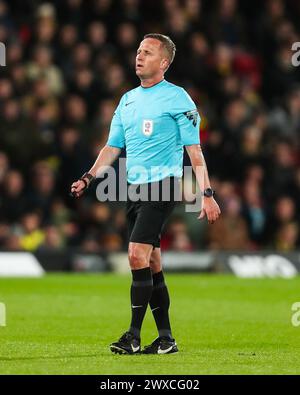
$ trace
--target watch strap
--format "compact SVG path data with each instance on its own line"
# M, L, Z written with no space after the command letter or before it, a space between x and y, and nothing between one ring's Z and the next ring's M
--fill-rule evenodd
M80 178L80 180L84 182L85 186L85 189L87 189L92 181L93 181L95 177L91 174L87 172L83 174ZM89 181L88 183L86 180L87 178Z

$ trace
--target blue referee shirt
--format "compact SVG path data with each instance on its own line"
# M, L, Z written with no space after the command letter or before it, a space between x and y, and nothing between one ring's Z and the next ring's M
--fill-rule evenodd
M200 125L200 118L195 104L186 91L182 88L164 80L155 85L148 88L138 87L125 93L121 99L112 119L107 145L120 148L126 148L126 158L127 179L130 184L146 183L159 181L169 176L182 177L183 146L196 144L200 143L199 131Z

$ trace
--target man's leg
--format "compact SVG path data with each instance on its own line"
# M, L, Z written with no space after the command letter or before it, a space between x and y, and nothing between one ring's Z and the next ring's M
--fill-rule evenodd
M131 308L132 316L129 330L135 337L140 338L140 332L142 324L150 298L151 298L153 285L151 270L149 265L151 253L153 246L149 244L130 242L129 245L129 261L132 273L131 298Z
M150 266L152 270L153 284L153 289L150 301L149 303L155 320L158 331L159 337L167 336L172 338L172 336L169 318L169 310L170 302L168 290L166 285L164 279L161 262L161 252L160 248L156 248L151 252L150 262Z
M153 275L153 289L150 301L151 308L157 327L159 335L152 343L144 348L142 352L144 354L169 354L178 352L176 341L172 336L169 318L169 308L170 302L168 290L164 281L161 262L161 255L160 248L156 247L153 251L150 258L150 265Z
M127 201L127 211L126 209L129 239L129 260L132 273L131 299L132 311L132 317L129 330L122 336L118 342L112 343L110 347L113 352L136 353L140 351L140 332L142 324L148 304L152 295L153 283L152 275L150 267L150 257L155 243L159 242L159 237L163 225L173 208L173 204L167 204L164 202L135 202ZM169 353L169 344L163 343L162 347ZM173 346L171 352L175 352ZM161 351L160 345L158 351Z
M149 266L150 257L153 246L149 244L130 242L128 252L130 265L132 273L131 298L131 307L132 315L130 327L128 331L124 333L118 341L111 344L110 348L112 352L122 354L135 354L141 352L140 341L140 332L142 324L152 292L153 284L151 270Z

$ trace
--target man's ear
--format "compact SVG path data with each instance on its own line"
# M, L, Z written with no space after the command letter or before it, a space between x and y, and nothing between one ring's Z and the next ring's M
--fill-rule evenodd
M164 69L167 69L169 66L169 62L165 57L163 60L162 58L161 65Z

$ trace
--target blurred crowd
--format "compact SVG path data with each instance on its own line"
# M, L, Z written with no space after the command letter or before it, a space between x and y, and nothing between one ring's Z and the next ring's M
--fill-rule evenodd
M6 45L6 67L0 67L0 248L8 250L49 250L73 247L89 252L120 251L127 248L126 219L122 203L101 203L96 200L94 187L81 199L74 201L68 194L71 183L88 170L106 141L113 112L122 94L140 84L134 73L136 50L144 34L158 32L169 35L177 46L176 59L166 75L166 79L185 88L198 106L201 116L201 142L214 188L223 213L218 222L211 226L197 219L196 213L185 214L183 204L178 205L167 226L162 239L163 250L191 251L200 249L233 250L272 248L281 251L290 251L299 247L300 183L300 68L292 65L292 44L300 40L299 30L300 2L296 0L239 1L235 0L167 0L157 1L135 0L60 0L47 2L36 0L0 1L0 41ZM185 165L190 164L185 156Z

